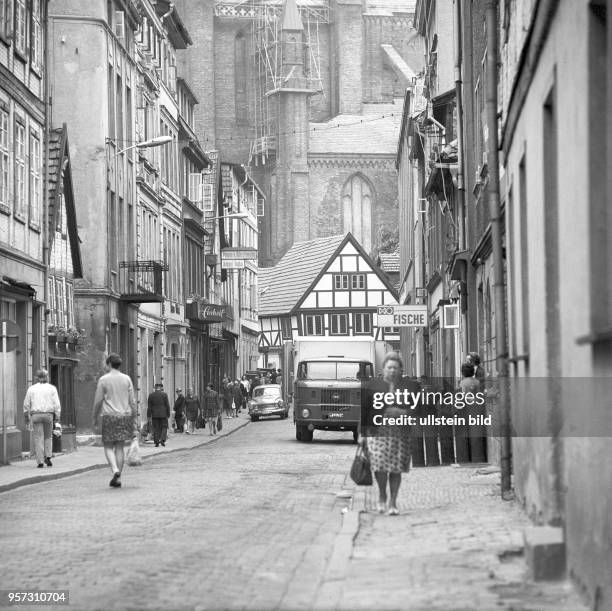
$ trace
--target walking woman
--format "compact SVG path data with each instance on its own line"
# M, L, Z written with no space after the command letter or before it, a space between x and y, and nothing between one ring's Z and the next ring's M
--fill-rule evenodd
M209 427L209 435L216 435L217 429L217 420L221 412L220 407L220 399L218 393L213 388L212 384L208 384L204 393L204 398L203 396L204 404L203 409L204 417Z
M118 354L110 354L106 360L106 374L99 378L94 399L94 427L101 426L102 440L107 461L113 473L113 477L110 482L111 487L121 487L121 475L124 463L124 444L137 435L137 426L136 419L137 411L134 390L130 377L118 370L123 361Z
M372 427L364 432L366 436L362 438L360 442L369 458L379 488L379 499L376 510L380 513L387 511L388 515L398 515L397 498L401 483L401 473L409 471L411 459L411 433L408 425L398 424ZM383 378L373 381L373 391L395 393L396 390L408 389L409 392L418 392L419 388L418 384L402 377L403 364L401 358L397 352L390 352L385 357L383 363ZM382 415L386 417L395 417L405 414L411 414L410 406L393 404L386 405L382 411ZM389 486L389 494L387 494L387 481Z

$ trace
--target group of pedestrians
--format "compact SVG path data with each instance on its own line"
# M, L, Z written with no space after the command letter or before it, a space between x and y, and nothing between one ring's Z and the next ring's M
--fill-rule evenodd
M181 388L176 390L177 396L173 407L174 421L174 431L178 433L195 434L198 428L204 428L208 426L210 435L216 435L220 416L221 418L221 400L218 393L214 389L212 382L206 386L201 400L194 394L193 389L189 388L185 397Z

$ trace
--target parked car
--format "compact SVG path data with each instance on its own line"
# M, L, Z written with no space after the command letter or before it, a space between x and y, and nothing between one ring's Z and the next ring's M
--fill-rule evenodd
M281 384L264 384L254 388L252 398L247 402L248 412L252 421L257 421L261 417L265 416L278 415L282 419L288 418L289 407L282 399Z

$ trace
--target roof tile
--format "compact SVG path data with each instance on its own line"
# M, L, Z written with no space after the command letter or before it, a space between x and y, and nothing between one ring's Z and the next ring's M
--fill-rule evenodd
M295 243L274 267L260 269L258 273L259 297L259 316L269 316L277 314L288 314L297 303L339 246L344 239L346 235L339 235Z

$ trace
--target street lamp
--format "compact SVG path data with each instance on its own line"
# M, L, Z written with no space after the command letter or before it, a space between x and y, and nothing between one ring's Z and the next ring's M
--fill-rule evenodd
M128 150L135 148L147 148L163 146L163 145L173 141L173 137L169 135L165 135L152 138L148 140L134 144L121 150L116 153L116 155L123 153Z

